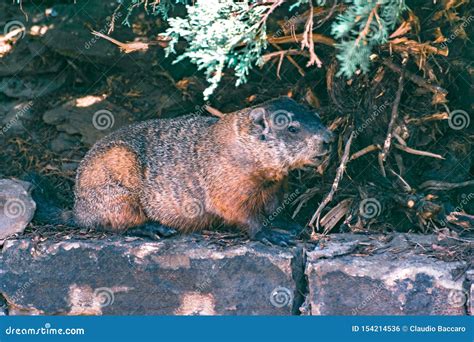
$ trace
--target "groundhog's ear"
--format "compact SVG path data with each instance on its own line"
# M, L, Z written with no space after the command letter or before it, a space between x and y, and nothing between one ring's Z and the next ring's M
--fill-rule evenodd
M265 135L269 132L270 126L270 124L268 120L267 114L264 108L255 108L249 114L253 124L259 129L259 132L262 136L262 140L266 139L265 138Z

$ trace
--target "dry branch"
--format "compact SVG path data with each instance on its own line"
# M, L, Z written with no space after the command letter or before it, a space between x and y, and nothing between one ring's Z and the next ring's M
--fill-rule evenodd
M439 181L431 180L432 181L427 181L423 182L420 186L421 189L442 190L450 190L463 187L474 185L474 180L457 183L452 183Z
M379 162L383 176L386 177L385 170L383 164L387 157L391 144L394 128L395 123L398 117L398 110L401 98L402 93L404 88L404 72L402 72L399 78L398 83L398 87L394 103L392 107L391 117L388 128L387 133L386 139L385 139L382 152L380 152L379 157Z
M441 93L446 95L449 92L443 88L437 85L434 85L429 83L423 78L417 75L413 74L408 71L404 70L405 77L411 81L419 86L428 90L436 94ZM383 61L384 66L385 65L393 71L397 72L398 73L402 73L402 68L390 61L386 59L386 60Z
M381 148L380 146L376 144L372 144L358 151L351 155L350 159L351 161L361 157L362 156L373 151L380 150Z
M337 170L335 178L330 191L328 194L319 206L308 224L312 229L311 239L315 240L316 236L315 227L319 232L319 223L321 214L324 209L328 203L332 201L334 195L337 190L339 183L343 176L349 157L352 141L354 137L354 132L351 132L350 136L345 146L343 155L341 159L341 162Z
M293 43L300 42L303 38L303 33L302 33L292 36L274 37L270 37L266 40L270 43L282 44L289 43ZM319 43L324 44L328 46L333 46L335 45L335 41L333 39L321 34L319 34L313 33L311 38L314 43Z
M322 64L321 60L319 58L316 54L314 49L313 32L313 8L312 1L309 2L310 8L310 14L305 25L305 29L303 33L303 38L301 41L301 50L307 47L310 54L310 58L306 66L307 67L311 66L316 64L318 68L321 68Z
M119 41L100 32L95 31L91 31L92 34L96 36L107 40L116 45L125 53L130 53L138 51L147 51L150 45L159 45L165 47L170 39L164 38L161 40L154 41L146 43L142 42L132 42L124 43Z
M433 153L425 151L418 150L399 144L394 144L395 147L405 152L416 155L431 157L444 160L445 158L438 154Z

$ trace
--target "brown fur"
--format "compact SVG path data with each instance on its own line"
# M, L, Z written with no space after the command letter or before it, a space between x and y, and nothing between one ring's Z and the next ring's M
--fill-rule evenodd
M101 217L102 225L110 228L114 230L123 230L131 226L137 226L146 222L147 218L139 203L139 198L138 194L141 187L141 176L137 158L135 154L127 148L123 146L113 146L102 153L94 156L84 164L83 170L76 186L77 189L85 189L84 194L94 192L98 204L110 209L99 212ZM129 190L126 194L117 193L113 188L117 185Z
M90 167L85 169L80 180L82 185L83 186L89 188L99 187L107 185L108 181L111 179L122 184L124 186L131 189L139 189L141 182L140 170L138 168L138 161L135 155L128 149L124 147L118 146L109 149L102 154L91 159L90 162Z
M314 157L323 150L321 140L327 141L326 130L308 110L289 99L277 99L261 106L266 110L265 117L255 117L251 108L226 115L220 119L205 117L190 116L167 120L153 120L130 126L113 133L97 143L86 156L78 169L75 193L74 219L80 226L108 228L114 230L123 230L140 225L150 220L185 231L199 230L216 223L222 223L243 228L253 236L259 229L266 214L277 207L290 170L312 162ZM296 135L271 126L270 115L283 109L290 111L292 120L301 126L301 132Z

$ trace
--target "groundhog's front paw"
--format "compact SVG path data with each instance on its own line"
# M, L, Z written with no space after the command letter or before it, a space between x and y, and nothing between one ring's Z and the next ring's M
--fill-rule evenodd
M255 240L261 241L263 243L269 245L276 245L284 247L287 247L295 244L295 239L296 235L290 232L284 230L276 229L263 229L255 235Z
M162 225L158 223L151 222L128 230L125 234L130 235L144 237L149 238L153 240L157 240L163 237L169 237L177 234L177 231L175 229Z
M269 226L271 229L282 230L288 232L293 235L298 236L305 231L305 227L295 222L284 220L286 221L277 221Z

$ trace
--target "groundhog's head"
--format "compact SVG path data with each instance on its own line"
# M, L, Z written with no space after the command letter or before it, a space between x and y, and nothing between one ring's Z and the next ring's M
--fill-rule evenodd
M272 159L272 164L290 169L298 168L307 165L318 165L322 157L330 152L330 145L334 140L334 136L322 123L317 113L287 97L281 97L251 109L248 113L252 127L251 132L257 151L256 156L265 163Z

